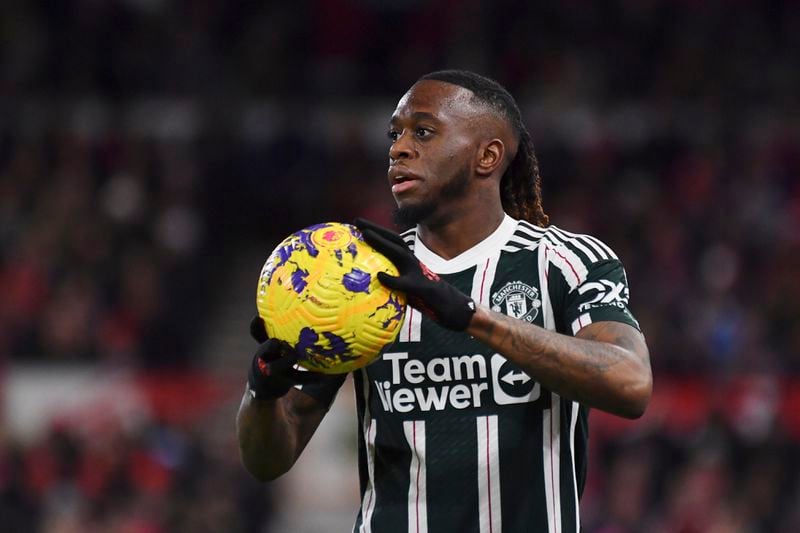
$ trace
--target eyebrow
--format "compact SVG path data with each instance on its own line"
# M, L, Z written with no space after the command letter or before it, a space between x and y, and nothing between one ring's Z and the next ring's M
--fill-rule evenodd
M411 118L416 121L423 120L428 120L440 122L437 116L427 112L418 111L411 114ZM388 123L392 124L396 123L399 119L397 115L393 115Z

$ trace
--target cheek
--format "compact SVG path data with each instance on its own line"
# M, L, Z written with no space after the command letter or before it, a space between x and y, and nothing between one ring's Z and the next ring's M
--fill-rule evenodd
M468 145L462 145L458 146L453 146L442 159L448 170L448 176L452 177L456 174L460 174L464 172L465 168L470 169L472 168L472 161L471 159L473 154L472 147Z
M466 142L454 142L441 146L438 152L438 157L435 158L437 167L441 170L445 170L449 169L451 173L463 168L465 164L468 164L472 155L472 148L470 144Z

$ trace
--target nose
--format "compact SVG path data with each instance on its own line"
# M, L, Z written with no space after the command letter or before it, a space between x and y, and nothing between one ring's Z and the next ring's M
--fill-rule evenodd
M411 158L414 154L414 150L408 135L406 132L401 132L396 139L391 145L389 149L389 155L392 160L406 159Z

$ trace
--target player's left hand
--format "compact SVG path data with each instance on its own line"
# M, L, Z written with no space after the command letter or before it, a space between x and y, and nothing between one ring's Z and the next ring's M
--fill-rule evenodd
M274 338L269 338L262 318L256 314L250 322L250 334L259 344L251 363L248 374L248 385L254 396L259 399L274 400L287 394L291 388L297 385L303 385L319 383L331 377L316 372L297 370L296 365L299 357L296 351L287 343Z
M405 293L411 306L422 312L444 327L452 330L463 331L468 325L475 311L474 301L431 271L410 251L400 235L364 219L356 218L353 224L361 230L366 242L384 255L397 267L400 276L392 276L383 272L378 273L378 278L381 283L391 289L397 290Z

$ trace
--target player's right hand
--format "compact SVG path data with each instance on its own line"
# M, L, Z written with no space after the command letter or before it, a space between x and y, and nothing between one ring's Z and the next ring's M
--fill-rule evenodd
M405 293L410 305L428 316L443 327L457 331L462 331L467 328L477 309L472 298L466 295L431 271L416 257L399 234L365 219L357 218L354 223L361 231L365 241L388 258L398 270L399 276L392 276L384 272L378 272L377 277L380 282L391 289L398 290Z
M255 315L250 324L250 334L260 344L254 355L248 374L248 385L252 395L258 399L275 399L286 395L291 388L296 385L317 382L320 377L317 373L295 369L299 355L289 344L284 341L268 337L264 323L260 316Z

